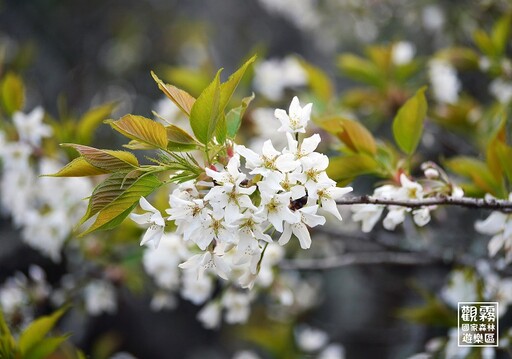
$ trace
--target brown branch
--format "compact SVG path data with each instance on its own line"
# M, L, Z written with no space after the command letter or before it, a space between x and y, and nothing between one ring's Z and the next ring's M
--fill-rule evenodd
M512 213L512 201L496 199L488 199L464 197L460 198L450 197L433 197L416 200L401 200L383 199L370 196L361 196L359 197L343 198L335 202L339 205L369 204L382 205L390 205L414 208L437 205L451 205L474 208L494 210L508 213Z

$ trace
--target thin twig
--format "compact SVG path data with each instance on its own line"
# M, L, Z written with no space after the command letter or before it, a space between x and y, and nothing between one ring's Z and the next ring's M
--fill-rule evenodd
M437 205L452 205L472 208L487 209L505 212L508 213L512 213L512 201L496 199L473 198L467 197L458 198L452 197L434 197L415 200L400 200L384 199L367 196L361 196L359 197L343 198L337 201L338 205L370 204L381 205L390 205L414 208Z

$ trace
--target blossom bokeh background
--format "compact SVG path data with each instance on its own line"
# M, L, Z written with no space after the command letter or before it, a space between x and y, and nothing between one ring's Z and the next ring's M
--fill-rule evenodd
M504 52L493 57L469 54L464 48L475 48L473 39L476 29L488 29L512 8L508 0L454 1L303 0L205 1L139 0L116 1L0 0L0 76L10 72L20 75L26 88L22 119L39 117L56 125L49 136L40 126L41 153L33 153L30 167L8 160L26 149L8 146L8 136L0 138L3 171L1 180L0 259L0 307L11 314L11 325L22 327L39 315L47 314L71 297L73 305L58 328L72 334L70 341L92 358L249 358L407 358L425 350L425 345L447 345L444 358L466 358L456 348L449 352L450 323L433 308L404 314L403 309L424 305L427 292L452 304L463 295L474 296L477 277L496 286L505 309L512 299L511 271L501 264L500 279L483 263L476 265L476 259L486 256L488 237L476 232L472 223L486 218L489 212L458 208L438 208L432 224L419 230L410 220L391 233L379 224L369 233L361 232L359 223L352 221L350 208L340 207L343 223L332 221L322 230L313 231L313 247L308 254L318 259L330 253L377 252L398 248L407 253L424 253L428 260L411 263L357 263L329 269L282 270L293 293L281 292L278 305L264 297L254 300L249 318L242 302L238 320L211 331L195 318L201 308L178 296L179 289L170 294L160 283L166 283L166 253L151 258L139 245L141 232L134 223L125 223L120 229L82 238L72 234L74 225L86 210L86 198L96 183L88 179L55 179L37 176L54 172L70 158L68 149L57 149L57 143L85 140L98 148L120 149L124 140L104 124L88 128L81 138L73 128L94 107L98 122L132 113L153 118L152 109L163 117L179 119L178 110L160 93L149 72L198 96L220 67L231 74L246 57L259 54L252 74L238 91L256 95L242 126L241 142L256 147L276 134L277 125L271 125L273 108L287 108L293 95L302 93L301 101L313 102L313 116L328 107L318 97L308 66L315 66L332 79L338 113L360 117L375 136L389 137L392 115L418 87L428 84L432 103L439 105L438 120L428 122L419 149L424 160L479 154L478 136L486 130L475 118L489 106L499 104L509 109L512 96L511 42L507 41ZM357 76L348 76L339 54L353 53L364 57L369 46L392 46L394 64L416 64L394 90L381 96L372 91L342 96L359 87ZM357 194L371 194L376 179L363 176L351 184ZM324 130L322 143L325 154L337 155L328 134ZM479 354L483 358L507 358L506 350ZM512 322L511 316L505 312L501 322L507 329ZM497 60L502 71L489 71ZM466 270L466 265L476 267L475 273ZM289 295L294 305L285 305ZM464 120L460 123L453 107Z

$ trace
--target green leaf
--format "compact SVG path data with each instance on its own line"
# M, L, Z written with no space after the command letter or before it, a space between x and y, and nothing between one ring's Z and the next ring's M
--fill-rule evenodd
M487 165L491 172L494 176L497 181L500 181L503 174L503 167L500 160L498 152L498 148L502 143L505 144L506 138L506 119L507 121L506 111L503 109L496 113L496 115L492 118L494 123L497 121L496 129L494 129L486 149L486 159Z
M235 72L230 76L227 81L221 84L220 97L220 106L219 111L223 112L228 103L241 80L247 69L255 60L257 56L253 56L248 60Z
M138 176L130 176L133 171L128 173L124 172L114 173L108 178L96 186L89 200L88 207L86 212L79 223L79 225L83 223L100 211L122 194L124 191L134 183Z
M165 84L162 80L159 79L155 73L151 70L151 74L156 83L157 83L160 90L163 91L166 96L175 103L178 108L189 117L190 117L192 107L196 100L196 99L187 92L169 84Z
M0 336L11 336L11 333L9 329L5 320L3 312L0 307Z
M153 147L153 148L164 149L167 147L167 133L165 128L162 124L142 116L128 114L116 121L109 120L105 122L110 124L112 128L129 138Z
M167 139L172 142L176 143L187 144L197 144L197 141L184 130L177 126L173 125L169 125L165 127L167 134Z
M62 343L64 343L68 338L68 336L61 336L57 337L53 337L45 339L35 345L24 355L23 359L45 359L58 350Z
M117 105L114 101L109 103L106 103L96 107L88 111L82 116L78 122L76 132L77 130L77 142L84 143L90 143L92 139L92 136L95 130L112 112Z
M219 116L220 106L220 76L221 68L217 73L213 81L205 88L192 107L190 117L190 123L195 136L201 143L206 144L211 140L211 137L215 129L215 126Z
M348 119L336 116L317 121L318 125L325 130L335 135L349 148L356 153L363 152L371 155L375 155L377 151L375 140L373 136L363 125L358 122Z
M214 130L216 136L219 143L224 143L226 139L227 135L227 123L226 119L224 115L224 111L230 100L233 94L241 80L247 69L255 60L257 56L254 56L247 61L234 73L229 77L227 81L221 84L220 92L220 96L219 117Z
M357 154L355 155L329 158L329 166L326 171L329 177L339 182L350 180L355 177L366 174L378 172L379 166L375 159L365 154Z
M145 143L137 141L138 140L131 140L128 144L124 144L123 147L134 150L153 150L155 149L154 146L149 145Z
M45 175L45 176L56 177L75 177L90 176L94 176L102 174L109 173L109 171L96 167L92 165L83 157L77 157L61 169L61 170L54 174Z
M96 230L113 228L122 222L136 205L141 197L151 194L151 193L163 183L153 174L147 174L137 179L129 186L124 186L125 190L121 190L121 193L109 203L101 208L93 224L84 232L79 235L83 236ZM116 194L121 187L112 189Z
M248 106L255 97L254 92L250 97L246 97L242 99L242 105L230 110L226 116L227 136L232 139L236 136L240 127L242 119Z
M498 159L502 169L507 177L509 184L512 184L512 148L504 143L498 141L495 148Z
M219 119L216 126L215 132L215 136L219 144L220 142L221 144L225 142L227 137L227 129L226 116L221 112Z
M62 146L73 148L80 153L87 162L93 166L106 171L111 172L122 170L128 170L139 166L138 160L132 153L124 151L104 150L77 144L62 144Z
M11 116L14 112L19 111L23 108L25 97L25 88L22 79L17 75L9 71L5 76L0 84L0 97L1 103L4 109L8 116Z
M406 102L399 110L393 121L393 133L395 141L401 150L407 154L412 155L418 146L421 136L423 128L423 124L427 111L427 104L425 96L426 87L423 87L417 91L415 95Z
M19 348L23 355L25 355L28 353L40 343L46 335L50 332L67 309L67 307L63 307L65 308L60 309L48 316L44 316L36 320L30 324L26 330L24 330L20 337L19 342Z
M499 56L503 55L506 48L507 43L509 39L509 35L511 23L511 15L507 14L498 20L495 24L492 30L491 36L491 40L494 47L496 51L496 55Z
M500 185L496 180L486 164L486 163L471 157L463 156L459 156L447 160L445 164L450 170L464 177L470 178L473 182L482 192L482 194L489 193L499 197L503 197L503 190Z
M339 56L338 61L338 66L346 76L357 81L363 82L363 83L377 87L382 87L384 83L383 81L383 77L376 66L371 62L367 60L351 54L345 54Z
M318 98L327 103L332 99L334 92L334 86L329 77L324 71L308 62L303 59L298 59L301 65L307 74L308 78L309 85L312 91Z
M457 325L456 314L455 314L441 302L434 297L430 297L425 305L421 307L400 309L398 313L399 316L412 322L419 323L425 325L440 326L453 327Z
M490 57L494 57L496 53L496 49L491 38L483 30L479 29L477 29L473 34L473 39L475 43L480 50L481 52Z

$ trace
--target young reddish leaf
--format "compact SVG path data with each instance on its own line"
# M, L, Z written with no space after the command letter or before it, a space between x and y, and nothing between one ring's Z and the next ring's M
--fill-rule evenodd
M146 144L154 148L165 149L167 145L167 133L164 126L157 122L142 116L128 114L116 121L109 120L105 122L110 124L112 128L129 138Z
M126 183L131 179L126 179L123 192L100 210L93 224L84 232L79 235L83 236L96 230L103 229L109 229L121 223L136 205L141 197L149 195L158 187L163 183L153 174L148 174L136 179L128 188Z
M92 135L101 122L105 120L112 112L117 105L117 103L113 102L109 102L93 108L85 113L78 122L76 132L77 130L77 141L81 143L91 143Z
M87 162L93 166L109 172L114 172L114 171L131 169L139 166L137 158L132 153L124 151L104 150L83 145L73 144L61 144L65 147L71 147L78 151Z
M395 141L401 150L408 155L412 155L416 149L420 141L423 129L423 124L427 111L427 104L425 96L426 87L423 87L417 91L415 95L406 102L399 110L393 121L393 133Z
M318 125L327 131L335 135L348 147L353 151L358 153L363 152L372 155L376 154L377 149L374 137L363 125L358 122L352 120L339 117L331 117L317 122Z
M96 167L92 165L83 157L77 157L70 162L59 171L54 174L45 175L52 177L71 177L94 176L109 173L109 171Z
M349 180L360 175L377 172L379 165L375 159L365 154L356 154L356 155L337 157L330 158L329 162L329 166L326 171L329 177L337 181Z
M128 144L124 144L123 147L134 150L153 150L156 148L155 147L142 142L140 142L136 140L131 140Z
M197 141L185 131L179 127L171 124L165 127L167 134L167 139L172 142L176 143L187 144L197 144Z
M196 137L201 143L206 144L210 141L215 129L219 115L220 107L220 76L221 68L217 73L213 81L205 88L192 107L190 117L190 123L193 131Z
M192 107L196 100L196 99L187 92L169 84L165 84L162 80L158 78L156 74L152 70L151 74L153 78L158 85L159 89L163 91L165 95L177 105L179 109L189 117L190 117Z
M123 172L114 173L108 178L96 186L89 200L88 207L86 212L78 224L80 225L86 221L104 208L118 197L135 182L138 176L129 176L133 171L127 173Z

